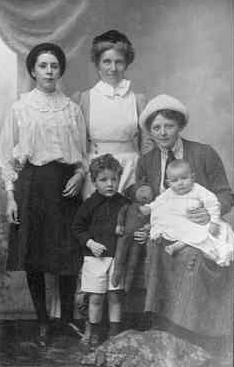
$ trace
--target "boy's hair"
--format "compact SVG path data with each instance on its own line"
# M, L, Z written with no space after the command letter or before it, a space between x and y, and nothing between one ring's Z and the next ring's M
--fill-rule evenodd
M191 172L192 174L192 170L189 162L183 159L176 159L174 160L168 164L167 171L167 172L172 169L176 169L185 166L183 167L187 167Z
M93 181L94 183L99 173L105 169L113 171L120 177L122 175L123 169L118 160L114 158L111 154L105 154L93 159L92 159L91 163L89 167L92 183Z

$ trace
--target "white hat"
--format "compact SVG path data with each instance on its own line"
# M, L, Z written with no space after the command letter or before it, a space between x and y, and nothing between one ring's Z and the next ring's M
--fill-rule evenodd
M162 94L155 97L147 104L145 108L142 112L139 119L140 126L145 129L147 129L145 125L146 122L148 118L151 114L161 110L165 110L166 109L179 112L183 114L185 117L187 121L188 117L188 114L187 109L184 104L175 98L165 94Z

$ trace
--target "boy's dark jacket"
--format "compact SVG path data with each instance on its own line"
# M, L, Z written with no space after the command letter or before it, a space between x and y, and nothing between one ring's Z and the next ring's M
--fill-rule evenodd
M86 244L89 239L91 239L104 245L108 249L103 254L103 256L107 256L114 257L116 248L116 243L117 237L115 232L119 210L124 204L129 203L129 200L122 195L118 193L111 197L106 197L100 194L96 190L80 207L74 219L72 229L74 235L78 240L83 249L83 256L94 256L91 251L87 248Z

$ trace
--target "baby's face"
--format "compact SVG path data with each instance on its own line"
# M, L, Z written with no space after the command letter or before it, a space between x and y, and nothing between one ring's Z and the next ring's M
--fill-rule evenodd
M180 166L182 167L172 168L168 169L167 174L169 187L178 195L183 195L191 191L194 183L194 180L193 175L189 167L185 166Z

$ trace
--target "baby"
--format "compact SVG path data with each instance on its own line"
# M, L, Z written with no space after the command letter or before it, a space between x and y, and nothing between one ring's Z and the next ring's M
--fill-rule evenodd
M206 257L214 261L220 266L228 266L233 259L234 247L234 235L229 224L220 219L220 205L215 195L199 184L194 182L194 175L188 162L184 160L180 159L172 161L168 166L167 173L169 188L159 196L151 204L147 205L151 211L151 227L150 236L152 240L162 237L170 241L175 241L172 245L166 246L165 249L170 255L187 245L194 247L202 251ZM187 218L187 212L200 207L204 207L207 211L210 217L210 222L206 225L202 225L194 223Z

